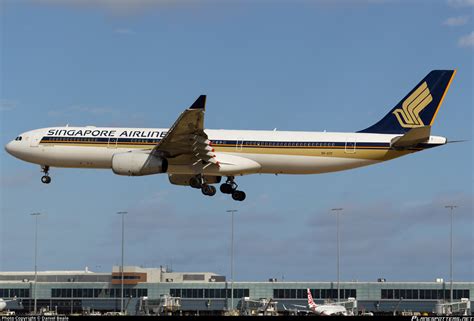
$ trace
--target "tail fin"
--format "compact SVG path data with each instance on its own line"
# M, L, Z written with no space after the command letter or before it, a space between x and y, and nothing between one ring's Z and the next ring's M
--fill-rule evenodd
M309 308L314 309L317 307L317 306L314 301L312 297L312 295L310 289L307 289L308 304Z
M433 70L383 118L375 124L358 132L366 133L402 134L413 128L425 126L431 126L454 77L456 70Z

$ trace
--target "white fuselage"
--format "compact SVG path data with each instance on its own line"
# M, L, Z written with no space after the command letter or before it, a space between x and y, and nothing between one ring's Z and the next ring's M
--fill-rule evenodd
M347 310L342 306L338 305L318 305L311 310L313 310L315 314L327 316L332 315L345 315L347 314Z
M203 169L204 173L210 175L242 175L256 173L295 174L312 174L337 171L369 165L446 143L445 137L431 136L428 142L415 148L397 150L390 147L390 141L398 135L383 134L280 131L227 130L204 130L217 156L226 159L231 159L234 163L239 161L255 163L253 167L247 164L240 169L221 168L213 166ZM97 168L110 169L112 165L112 158L114 154L132 151L150 151L166 134L169 129L137 128L102 128L87 126L89 127L56 127L39 129L24 133L17 139L7 144L6 149L12 155L27 162L54 167L83 168ZM169 159L168 174L195 174L196 170L188 164L184 164L178 159Z
M5 301L1 298L0 299L0 311L3 311L6 307L7 305Z

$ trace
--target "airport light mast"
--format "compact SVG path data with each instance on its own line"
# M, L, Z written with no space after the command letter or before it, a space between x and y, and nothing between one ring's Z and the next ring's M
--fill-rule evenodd
M343 208L332 208L331 211L334 211L336 215L337 231L337 302L341 301L340 300L340 244L339 225L339 212L343 210Z
M234 213L238 211L239 210L228 210L225 212L231 213L231 308L233 311L234 307L234 295L233 291L234 273Z
M34 280L34 287L33 291L34 303L34 314L38 313L37 312L37 235L38 221L38 217L42 214L38 212L37 212L29 214L35 218L35 247L34 266L35 271Z
M123 315L124 311L124 262L124 216L129 212L124 211L120 211L116 213L122 216L122 235L121 254L121 266L120 270L121 276L121 312Z
M444 207L450 209L451 218L450 225L450 302L453 302L453 252L453 210L459 206L453 205L447 205Z

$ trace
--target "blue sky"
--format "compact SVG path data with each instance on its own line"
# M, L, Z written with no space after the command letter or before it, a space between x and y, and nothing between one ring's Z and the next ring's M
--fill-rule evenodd
M36 128L65 125L167 127L201 94L208 94L206 128L356 131L376 122L432 69L458 69L457 74L431 132L453 140L468 139L466 143L452 144L377 165L344 172L308 176L258 175L239 178L238 183L247 194L246 202L234 202L227 196L203 197L199 191L169 184L166 175L128 178L116 176L108 170L52 169L53 184L41 184L39 167L10 157L3 149L1 153L0 270L33 270L34 220L27 214L38 211L44 213L39 222L39 270L88 268L105 272L120 261L120 217L114 213L126 209L126 264L148 266L171 265L178 271L210 271L229 275L230 219L227 209L236 209L236 280L265 280L270 277L288 280L335 280L336 221L329 208L344 207L341 219L341 279L346 280L374 280L380 276L392 280L432 280L437 277L449 278L449 214L443 205L456 203L454 232L455 255L454 274L456 280L474 281L473 148L473 94L474 20L472 0L425 1L342 0L330 1L206 1L52 0L10 1L1 2L0 137L2 146L21 132Z

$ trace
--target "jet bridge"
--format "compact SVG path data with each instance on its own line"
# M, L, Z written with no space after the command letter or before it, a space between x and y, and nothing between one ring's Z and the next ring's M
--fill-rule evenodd
M436 304L434 313L437 315L445 315L443 316L457 315L466 316L471 315L471 303L469 299L470 298L461 298L461 300L460 301L448 302L449 303L440 302Z
M357 301L354 297L350 297L345 301L340 301L337 303L335 303L335 304L343 306L347 311L347 315L357 315L358 311L357 310Z

